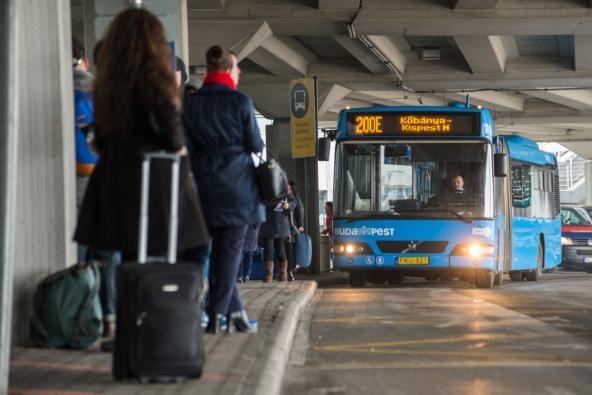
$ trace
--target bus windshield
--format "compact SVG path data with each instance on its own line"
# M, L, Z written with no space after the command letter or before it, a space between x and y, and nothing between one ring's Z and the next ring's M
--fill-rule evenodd
M437 141L422 142L418 141L393 143L369 143L361 142L341 144L338 153L336 167L337 189L335 215L359 217L377 215L388 215L408 217L459 218L493 218L493 180L491 147L488 143L473 140L461 142Z

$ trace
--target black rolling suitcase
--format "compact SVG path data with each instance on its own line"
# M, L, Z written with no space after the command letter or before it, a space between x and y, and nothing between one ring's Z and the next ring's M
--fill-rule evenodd
M118 380L135 377L142 382L179 382L189 378L197 378L201 376L204 359L199 297L202 282L200 269L196 264L184 263L176 263L178 214L179 175L180 159L177 154L153 153L145 155L142 167L142 184L140 221L138 245L138 262L128 263L119 266L117 277L117 320L115 346L113 357L113 377ZM166 258L147 257L148 223L148 196L150 176L150 166L153 159L172 160L171 199L168 251Z

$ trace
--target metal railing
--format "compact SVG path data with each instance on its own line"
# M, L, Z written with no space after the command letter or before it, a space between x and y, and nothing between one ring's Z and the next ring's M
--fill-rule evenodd
M574 155L557 155L560 160L559 165L559 181L560 191L572 191L581 185L585 182L585 166L586 160L572 153Z

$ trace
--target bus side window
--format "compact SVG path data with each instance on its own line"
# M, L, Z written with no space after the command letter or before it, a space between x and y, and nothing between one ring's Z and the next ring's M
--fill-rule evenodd
M511 170L512 206L516 208L525 208L530 207L531 203L532 186L531 177L531 167L526 165L512 165Z

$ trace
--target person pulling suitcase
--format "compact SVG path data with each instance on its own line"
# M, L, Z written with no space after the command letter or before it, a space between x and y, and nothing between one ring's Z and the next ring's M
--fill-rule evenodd
M95 105L95 141L99 157L84 197L74 238L77 242L96 249L122 251L123 263L118 272L117 322L114 359L114 378L138 377L148 380L168 381L200 376L202 363L201 329L198 320L199 266L183 264L169 265L176 261L177 250L181 254L208 243L209 238L186 151L180 109L180 99L174 76L170 50L163 27L158 18L145 9L130 8L117 15L110 25L101 45L93 94ZM167 255L160 263L143 264L144 250L147 263L149 256ZM140 205L143 213L150 213L140 227ZM149 180L142 170L147 166L152 170ZM144 158L144 154L163 150L155 156ZM144 226L146 239L138 236ZM175 176L171 178L170 162ZM142 174L146 180L141 188Z

